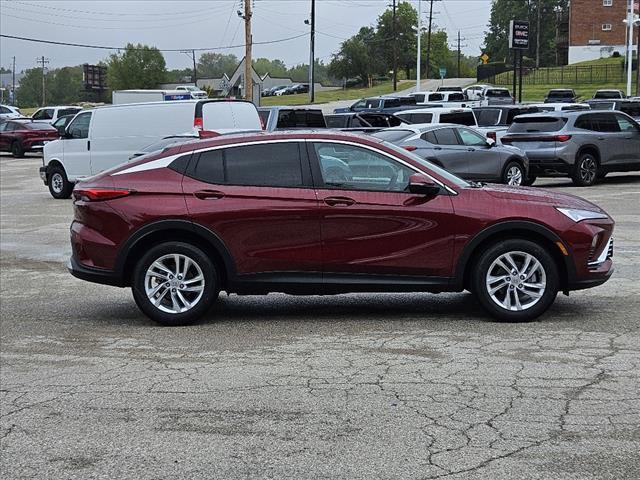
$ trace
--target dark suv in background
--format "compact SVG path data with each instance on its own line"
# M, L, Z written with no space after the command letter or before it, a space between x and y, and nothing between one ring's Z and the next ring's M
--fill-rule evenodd
M263 130L270 131L292 129L303 129L326 128L326 124L324 116L321 109L302 107L285 107L276 106L272 107L258 107L258 113L263 126Z
M71 226L72 256L69 267L74 276L94 282L131 287L136 304L151 318L168 326L192 323L209 311L220 291L242 294L292 293L318 295L350 292L473 291L481 305L496 318L505 321L526 321L540 316L553 302L558 292L598 286L611 276L613 220L598 206L576 197L555 192L468 183L402 148L370 137L328 131L233 135L180 144L104 172L77 184L74 190L74 220Z

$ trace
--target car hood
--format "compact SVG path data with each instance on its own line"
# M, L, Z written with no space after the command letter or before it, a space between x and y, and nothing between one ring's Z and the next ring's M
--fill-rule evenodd
M552 205L552 206L595 211L605 213L605 211L596 205L580 197L568 194L538 188L526 187L511 187L504 185L490 184L483 187L484 192L494 198L502 200L524 202L534 204Z

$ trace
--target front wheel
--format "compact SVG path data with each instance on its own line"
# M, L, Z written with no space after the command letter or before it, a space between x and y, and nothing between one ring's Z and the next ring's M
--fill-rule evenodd
M482 253L472 275L474 293L483 307L497 320L508 322L521 322L533 320L545 312L555 300L559 286L557 265L551 255L540 245L529 240L511 239L497 243Z
M202 250L188 243L176 242L168 242L153 247L144 255L136 265L133 273L132 292L137 305L151 319L161 324L169 326L180 326L194 323L210 309L219 294L218 276L214 264Z
M571 177L574 184L578 186L591 186L596 182L598 173L598 163L596 157L590 153L582 153L578 158L574 166Z
M510 161L504 169L502 179L502 183L511 186L521 186L525 178L525 173L523 168L520 163L514 161Z
M49 191L53 198L58 199L66 199L70 197L73 190L74 184L69 181L63 168L58 166L51 168L49 175L48 182Z
M12 155L16 158L20 158L24 157L25 151L24 152L24 147L22 145L19 141L14 141L11 145L11 151Z
M537 176L533 174L530 173L528 177L522 182L522 186L532 186L535 182L537 180Z

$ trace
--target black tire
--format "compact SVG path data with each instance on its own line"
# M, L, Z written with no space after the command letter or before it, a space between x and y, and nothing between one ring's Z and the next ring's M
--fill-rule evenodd
M598 174L598 159L592 152L585 152L580 154L579 154L577 158L571 174L572 181L577 186L591 186L595 184Z
M182 326L191 324L199 320L211 307L219 295L219 278L214 264L208 256L199 248L191 244L180 242L171 242L157 245L151 248L136 264L133 272L132 291L135 302L144 314L153 320L165 326ZM176 254L190 259L193 264L189 267L188 272L184 279L175 277L158 282L159 277L154 276L147 280L146 276L149 269L154 262L159 261L171 270L173 265L174 273L182 269L184 265L184 259L181 267L175 270L175 263L171 258ZM146 294L146 287L159 289L155 296L160 297L160 307L155 306ZM187 292L184 287L190 288L188 282L194 287L203 286L201 292ZM203 285L195 280L201 273L204 281ZM189 308L181 299L194 303ZM186 310L173 313L165 310L179 310L186 307ZM176 302L169 301L173 294ZM168 283L171 288L165 288ZM179 282L185 281L184 286Z
M507 185L516 186L522 186L525 179L525 171L523 167L519 162L515 161L509 161L505 167L504 167L501 179L501 183Z
M471 274L474 294L484 309L499 321L508 322L524 322L534 320L545 312L555 300L559 287L559 277L557 264L549 252L539 244L531 241L519 239L508 239L492 245L481 254ZM513 277L513 271L507 272L494 262L506 253L511 253L517 268L524 267L525 259L524 254L530 255L538 261L542 269L532 276L533 282L528 282L517 273ZM499 302L507 302L508 294L510 303L515 304L516 295L522 307L527 307L520 310L511 310ZM494 292L493 299L488 282L495 288L505 283L504 287ZM544 289L528 288L523 285L541 285L545 284ZM492 285L488 280L490 269L493 277L501 280L495 280ZM542 292L539 298L527 294L529 290L533 293L538 293ZM519 286L516 282L522 282Z
M20 158L24 157L25 152L21 142L16 140L17 141L12 142L11 147L11 151L12 155L16 158Z
M74 184L68 181L66 174L63 168L59 166L55 166L50 169L48 176L48 188L53 198L58 199L66 199L70 197L73 190Z
M605 178L609 172L605 171L601 169L600 169L597 174L598 181L599 180L601 180Z
M529 176L522 182L522 186L532 186L535 182L537 180L537 176L533 174L529 174Z

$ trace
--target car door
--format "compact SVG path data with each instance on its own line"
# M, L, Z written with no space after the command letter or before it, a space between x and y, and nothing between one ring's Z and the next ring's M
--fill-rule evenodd
M621 130L615 115L613 112L603 112L601 113L590 114L593 126L597 131L595 137L600 153L600 161L603 166L614 166L626 163L627 154L621 144L624 144L625 136Z
M391 156L373 149L346 143L327 141L309 142L309 150L320 203L324 278L326 284L346 275L419 275L429 277L445 277L450 275L454 232L451 224L452 204L449 195L426 197L406 192L410 176L417 170Z
M450 172L463 178L467 178L469 170L469 159L467 147L461 144L461 142L453 127L446 127L432 130L435 141L434 150L435 156L441 166Z
M10 132L12 129L13 122L0 122L0 150L4 151L8 151L10 149L11 137Z
M468 170L467 177L476 180L492 180L500 177L501 160L500 155L496 150L491 148L487 142L486 138L470 129L464 128L456 128L462 144L467 148Z
M615 117L621 132L621 140L618 145L623 152L625 157L622 161L626 163L633 163L640 164L640 128L637 123L623 114L615 113Z
M208 228L220 238L236 261L235 267L238 275L264 274L272 277L280 273L317 275L320 282L321 272L320 223L317 198L312 183L304 141L272 141L240 146L232 146L194 153L183 181L183 189L188 211L193 221Z
M62 137L63 149L64 167L69 178L76 178L88 176L92 174L91 166L89 133L92 114L91 112L77 114L67 128L68 136Z

